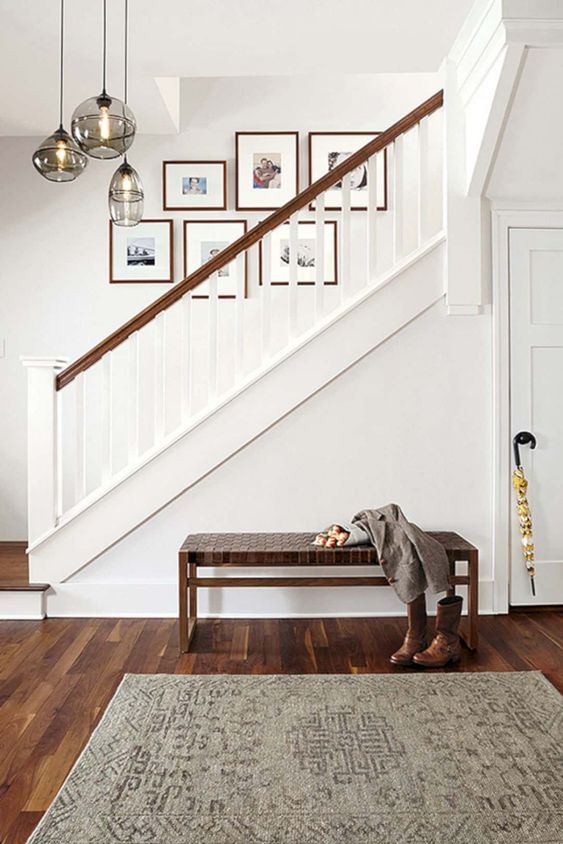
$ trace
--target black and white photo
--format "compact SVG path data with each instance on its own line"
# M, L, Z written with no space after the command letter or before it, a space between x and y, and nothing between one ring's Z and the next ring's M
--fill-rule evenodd
M109 257L110 283L171 283L173 279L173 220L143 220L132 229L128 227L116 226L113 222L109 222Z

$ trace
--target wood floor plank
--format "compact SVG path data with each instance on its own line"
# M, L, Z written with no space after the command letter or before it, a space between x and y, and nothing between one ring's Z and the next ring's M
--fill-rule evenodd
M50 803L91 734L125 673L251 673L255 674L338 673L419 673L420 668L400 668L389 663L389 656L399 645L405 632L405 620L393 618L200 620L189 654L178 654L177 621L170 619L48 619L41 622L0 622L0 844L23 844ZM447 669L455 672L541 670L556 687L563 691L562 612L536 612L481 618L481 645L476 653L463 648L460 663Z

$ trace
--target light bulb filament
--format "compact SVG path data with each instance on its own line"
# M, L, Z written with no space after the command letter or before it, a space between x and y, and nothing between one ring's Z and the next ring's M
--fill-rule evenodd
M57 147L56 152L56 157L58 164L60 168L64 167L66 160L67 155L66 146L64 141L58 141L56 147Z
M109 112L107 106L100 106L100 115L99 124L100 136L103 141L106 141L110 139L110 125Z

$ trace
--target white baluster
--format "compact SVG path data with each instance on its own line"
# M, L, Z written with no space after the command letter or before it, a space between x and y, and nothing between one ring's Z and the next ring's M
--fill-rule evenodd
M165 354L166 342L166 312L162 311L154 318L154 443L157 444L161 442L165 434L166 404L166 358Z
M75 397L75 503L80 501L86 496L86 396L85 381L86 373L79 373L75 379L74 383Z
M129 464L133 463L139 456L139 443L140 409L139 403L140 395L139 372L139 336L137 331L128 337L128 429L127 433L128 459Z
M266 362L271 357L271 234L267 233L261 241L261 308L262 362Z
M367 207L367 281L368 285L372 283L377 275L377 218L378 196L378 180L377 176L378 158L377 152L367 162L368 176Z
M340 264L340 298L343 297L345 289L350 287L351 277L351 175L348 174L342 178L342 188L341 192L342 198L341 220L340 231L341 236L340 240L341 244L340 255L341 259Z
M403 136L399 135L393 143L393 191L392 195L393 211L393 264L397 263L403 255Z
M209 295L208 302L209 324L209 363L208 386L208 399L211 403L217 395L218 355L218 333L217 329L218 325L218 272L214 272L209 279Z
M60 511L62 480L60 473L59 444L61 423L59 401L55 387L55 376L67 364L67 359L62 357L40 358L22 358L23 365L27 368L28 388L27 466L28 484L28 541L32 542L54 526ZM30 581L41 580L41 573L30 569Z
M113 441L112 418L112 354L110 350L102 357L101 362L102 387L101 392L101 476L102 485L107 483L111 477L112 473L112 451Z
M242 252L236 258L234 264L236 272L236 285L237 283L235 306L235 344L234 367L234 380L235 386L244 374L244 320L246 269L246 253Z
M298 218L297 213L291 216L289 222L289 274L288 307L288 338L291 342L297 331L298 297Z
M315 321L322 318L324 310L324 292L325 270L325 194L321 193L315 200L315 307Z
M185 424L190 415L192 394L192 366L191 343L191 332L192 294L189 292L182 297L180 305L180 369L181 389L180 393L181 411L181 423Z
M417 199L417 245L421 246L426 236L426 222L424 202L425 198L428 194L428 186L427 182L429 161L428 156L428 147L429 149L428 135L429 129L428 118L423 118L417 126L418 168Z

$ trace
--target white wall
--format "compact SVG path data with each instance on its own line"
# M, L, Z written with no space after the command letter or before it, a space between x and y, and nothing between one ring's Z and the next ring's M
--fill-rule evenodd
M49 599L49 614L125 613L175 614L177 550L188 533L202 531L316 530L338 519L348 519L361 508L398 501L409 517L427 529L454 529L471 539L480 548L483 609L491 612L491 509L490 316L448 318L442 300L179 498L67 582L56 587L56 596ZM337 590L261 590L258 600L252 589L214 594L210 604L203 595L200 610L229 614L401 612L403 608L390 590L341 589Z
M6 349L0 360L0 382L3 406L0 445L0 538L21 539L26 537L25 427L26 423L25 374L19 360L20 355L63 354L73 360L168 288L164 285L108 285L107 185L116 163L92 162L77 183L53 186L34 172L29 160L39 138L0 138L0 175L3 195L0 210L0 241L3 255L0 271L0 348ZM146 194L146 217L175 218L175 279L182 278L181 220L189 214L161 212L161 163L163 159L227 159L229 163L229 208L234 202L234 131L239 130L297 130L301 132L301 184L306 185L306 131L311 130L374 130L383 129L441 87L437 74L391 74L381 75L263 78L200 79L184 81L182 93L186 126L182 134L174 136L138 136L129 158L143 176ZM220 218L248 218L251 223L258 215L233 211L191 215L193 219Z
M504 132L493 172L486 193L492 199L518 202L561 203L563 196L563 169L561 165L561 139L563 132L563 115L560 108L554 108L563 86L563 49L548 49L528 48L526 53L521 76Z

